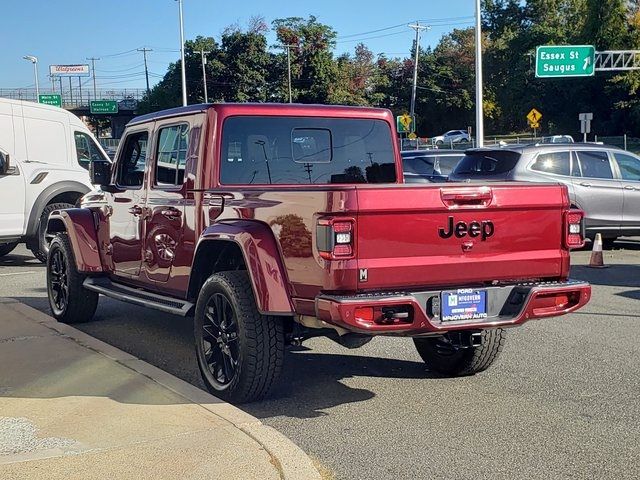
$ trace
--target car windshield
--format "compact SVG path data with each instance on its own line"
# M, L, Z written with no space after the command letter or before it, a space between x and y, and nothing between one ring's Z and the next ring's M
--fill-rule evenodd
M516 166L521 154L513 151L480 151L476 152L467 152L460 162L457 165L452 173L456 175L483 176L501 175L510 171Z

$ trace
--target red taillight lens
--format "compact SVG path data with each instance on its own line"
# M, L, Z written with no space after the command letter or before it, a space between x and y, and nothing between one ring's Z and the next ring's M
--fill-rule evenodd
M583 225L582 226L584 214L581 210L571 210L564 213L564 246L567 248L580 248L584 246Z
M344 259L352 257L354 253L354 231L355 219L319 219L316 229L316 242L319 253L323 258L333 260Z

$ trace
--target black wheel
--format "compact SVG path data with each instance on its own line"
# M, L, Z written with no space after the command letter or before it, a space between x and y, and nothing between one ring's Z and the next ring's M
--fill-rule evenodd
M50 245L50 250L47 262L47 288L50 307L54 316L58 321L69 324L86 322L92 319L97 307L99 294L83 288L83 282L86 277L77 271L72 248L67 235L63 233L55 236Z
M39 220L36 237L29 242L27 246L35 257L43 263L47 263L47 255L49 251L49 245L54 235L47 235L47 226L50 214L54 211L71 208L75 206L67 203L55 203L46 206L43 211Z
M608 250L613 249L615 245L613 244L617 241L617 237L610 237L606 238L603 238L602 243L603 241L603 248L607 249Z
M263 315L258 312L248 275L243 271L228 271L212 275L202 287L197 302L194 321L194 328L197 360L204 383L211 393L228 401L238 403L254 401L264 397L275 383L282 368L284 356L284 332L282 319L276 317Z
M15 249L18 244L17 242L14 242L10 243L0 244L0 257L2 257L9 254L10 253Z
M481 331L483 341L481 346L468 348L461 348L452 344L448 336L433 338L415 338L414 342L418 352L430 370L443 375L452 376L458 376L471 375L487 369L496 359L504 344L505 338L505 332L501 328Z

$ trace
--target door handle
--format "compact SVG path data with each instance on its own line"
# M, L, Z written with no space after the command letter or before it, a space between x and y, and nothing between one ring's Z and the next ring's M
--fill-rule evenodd
M138 216L142 214L143 212L143 211L142 207L136 205L128 209L129 213L130 213L135 216Z
M626 190L636 190L636 188L630 185L625 185L624 188Z
M586 187L592 187L592 184L587 182L580 182L580 185Z
M165 217L170 220L173 220L180 217L181 215L181 211L174 208L168 208L161 211L161 214Z

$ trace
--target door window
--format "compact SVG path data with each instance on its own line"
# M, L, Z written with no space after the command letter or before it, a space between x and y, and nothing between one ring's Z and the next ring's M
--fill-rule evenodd
M157 159L155 175L155 184L159 186L172 186L181 185L184 180L184 175L188 149L188 140L189 128L187 124L181 124L166 127L160 129L158 138Z
M148 140L148 133L147 131L130 134L125 140L125 144L122 150L122 154L118 160L117 175L117 185L132 188L140 188L143 183L146 157Z
M96 160L107 160L91 137L85 133L76 131L74 134L76 149L77 161L82 167L88 170L90 162Z
M640 159L630 155L626 154L619 153L615 153L614 156L619 166L621 174L623 180L634 181L640 181Z
M577 151L576 154L582 177L589 178L613 179L613 174L607 152L603 151ZM573 171L575 176L579 176L578 172Z
M532 170L553 174L568 176L570 171L570 152L552 152L538 155L538 156L535 162L531 167Z

